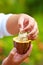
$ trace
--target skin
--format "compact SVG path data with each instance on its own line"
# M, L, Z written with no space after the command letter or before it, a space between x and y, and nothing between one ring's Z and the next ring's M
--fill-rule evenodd
M32 46L31 44L29 51L28 49L27 53L22 55L18 54L16 48L13 48L9 54L9 56L5 58L2 64L3 65L20 65L29 55L30 57L30 54L32 50Z
M8 20L7 21L6 28L9 33L13 35L18 34L19 30L18 20L20 15L16 14L15 14L11 16L10 16Z
M8 20L7 21L6 28L9 33L13 35L18 34L20 32L28 32L28 36L27 34L28 39L29 39L33 40L37 38L39 30L38 29L37 22L34 20L35 19L30 16L26 14L15 14L11 16L10 16ZM32 46L30 46L30 48L27 52L26 54L22 55L18 54L16 49L14 48L10 53L8 57L6 58L5 59L2 63L2 65L20 65L28 56L29 55L30 55L32 48Z
M8 20L7 21L6 28L9 33L13 35L18 34L20 32L28 32L28 36L27 34L28 38L29 39L33 40L36 39L38 36L38 32L39 32L38 28L37 23L34 18L33 18L30 16L26 14L15 14L11 16L10 16Z

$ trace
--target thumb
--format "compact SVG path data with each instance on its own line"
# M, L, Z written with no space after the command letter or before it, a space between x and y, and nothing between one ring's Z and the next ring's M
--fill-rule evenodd
M16 52L16 48L13 48L10 53L8 57L10 59L12 59L14 56Z

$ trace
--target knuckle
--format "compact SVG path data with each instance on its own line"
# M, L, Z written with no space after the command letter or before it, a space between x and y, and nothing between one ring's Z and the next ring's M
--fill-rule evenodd
M13 55L12 51L11 50L10 54Z

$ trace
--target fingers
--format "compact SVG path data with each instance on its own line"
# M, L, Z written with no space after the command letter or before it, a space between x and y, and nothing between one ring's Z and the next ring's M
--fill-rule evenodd
M29 32L34 25L34 19L32 17L25 14L23 15L21 15L18 21L19 28L25 28L24 30L25 32L28 28ZM27 27L26 28L26 26L27 26Z
M30 33L28 34L34 34L37 30L37 23L35 21L34 27Z
M24 27L25 28L29 23L28 19L24 19L23 25Z
M34 19L31 17L27 19L27 21L27 23L25 19L24 23L25 21L26 23L23 25L25 26L23 30L23 31L28 32L30 32L33 28L35 24ZM26 27L26 25L27 25L27 26Z
M26 15L22 15L19 19L18 25L19 24L20 31L25 32L31 32L34 27L34 26L38 27L35 25L36 23L34 19L35 18L33 18L30 16Z
M25 32L30 32L34 26L34 24L32 25L30 24L22 30Z
M18 21L19 28L23 28L23 25L24 17L22 16L21 15Z
M28 35L28 39L32 39L32 40L37 38L38 36L39 31L37 25L36 21L33 29Z
M8 59L12 59L16 52L16 48L13 48L10 53L8 57L10 58Z
M35 19L30 16L26 15L22 15L20 18L19 23L22 27L20 28L20 32L28 32L29 34L28 35L28 39L29 39L33 40L37 38L38 36L39 30L38 32L37 22L34 20Z
M34 34L33 35L31 39L34 40L38 37L38 35L39 31L38 31Z

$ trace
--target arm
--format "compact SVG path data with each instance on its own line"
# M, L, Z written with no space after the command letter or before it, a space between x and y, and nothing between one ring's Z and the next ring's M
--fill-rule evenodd
M10 35L14 35L17 34L19 31L22 30L22 32L29 32L29 34L28 34L28 39L32 39L33 40L36 39L39 31L38 30L37 22L34 20L34 18L32 18L32 17L26 14L13 14L11 15L11 14L8 14L8 15L2 15L2 16L0 15L0 21L1 23L0 23L0 30L1 32L0 32L0 36L10 36ZM20 24L20 27L19 27ZM19 29L20 28L20 29Z
M18 25L18 20L20 15L16 14L6 14L0 13L0 38L3 38L3 36L9 36L13 34L17 34L19 32Z
M8 20L7 21L6 28L9 33L15 35L13 34L17 34L19 31L18 20L20 16L19 14L15 14L11 16L10 16Z

